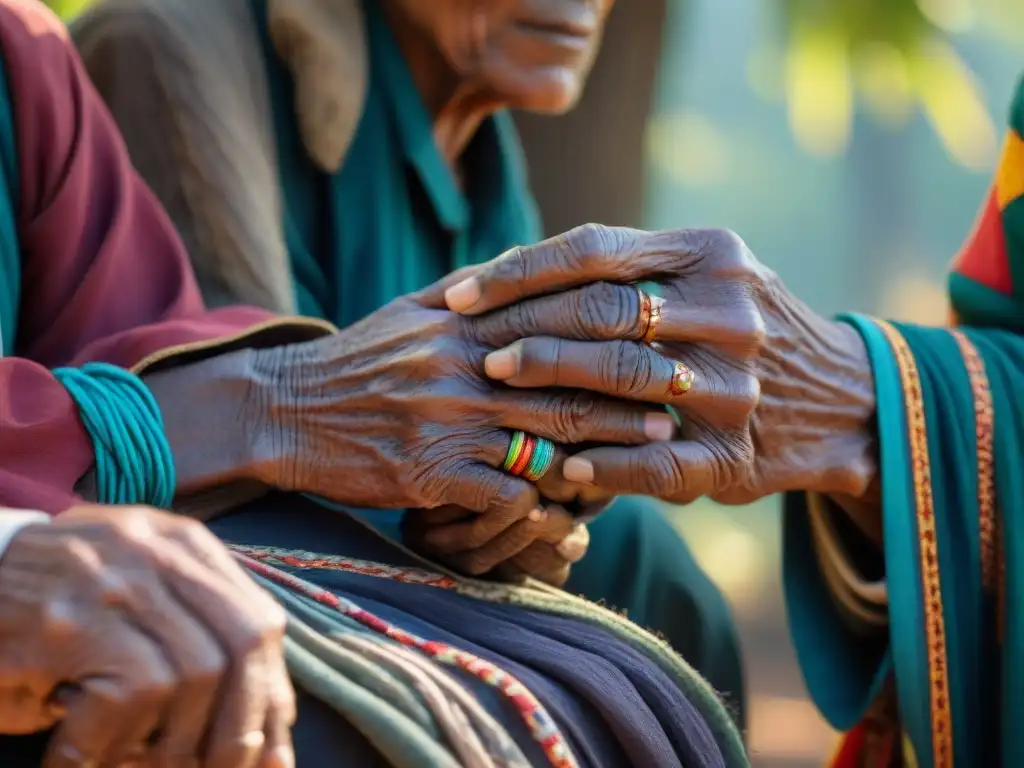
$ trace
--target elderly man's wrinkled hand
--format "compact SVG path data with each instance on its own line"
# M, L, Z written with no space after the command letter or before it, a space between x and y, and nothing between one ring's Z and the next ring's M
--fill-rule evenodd
M486 377L483 360L494 348L475 336L473 321L443 308L443 289L433 285L421 293L402 297L334 336L296 345L257 351L257 380L269 382L264 391L253 393L250 420L263 424L277 450L267 484L287 490L314 493L351 506L381 509L431 509L452 504L486 517L508 529L539 508L542 499L568 504L581 495L581 488L561 473L567 444L587 443L633 445L670 437L673 421L662 409L584 391L514 389ZM542 469L506 467L516 431L554 443ZM519 458L531 459L535 442L521 435Z
M244 573L214 535L192 520L146 508L82 506L59 515L51 525L27 526L16 535L0 562L0 733L30 733L56 726L42 768L121 765L137 761L154 765L202 765L211 768L278 768L294 764L290 732L295 716L295 701L283 658L284 611Z
M715 230L674 230L653 232L588 225L542 243L510 250L445 291L448 307L475 319L474 337L502 349L489 355L484 366L489 377L516 388L573 389L670 406L681 417L677 439L634 447L596 447L565 461L564 478L615 493L638 493L684 503L706 494L726 502L745 502L778 491L802 489L856 496L867 488L875 470L872 428L874 412L873 379L863 344L851 327L822 319L794 297L733 232ZM646 282L656 286L655 297L641 289Z
M432 510L417 510L407 513L403 525L403 533L406 544L419 553L432 558L458 572L473 576L492 576L501 580L514 581L529 576L556 586L562 586L568 578L572 565L585 556L589 542L588 528L559 506L549 505L508 526L493 519L493 513L480 515L457 507L444 507Z

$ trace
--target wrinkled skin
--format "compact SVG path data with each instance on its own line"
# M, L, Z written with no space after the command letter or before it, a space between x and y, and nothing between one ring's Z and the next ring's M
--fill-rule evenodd
M604 22L615 0L388 0L386 5L413 71L429 69L439 76L437 89L456 90L456 97L494 108L505 107L540 112L561 112L570 108L578 99L598 49ZM434 94L426 93L428 104Z
M571 516L555 506L542 511L541 504L574 502L582 488L562 477L563 450L558 448L553 467L536 485L501 470L513 430L521 429L563 445L585 442L633 445L671 436L672 417L650 406L580 391L525 391L486 378L482 360L503 342L490 326L444 309L441 285L398 299L340 333L300 345L260 350L255 363L267 402L254 403L276 437L274 475L267 482L275 487L321 495L343 504L367 508L432 510L414 518L407 531L421 549L475 575L486 573L505 560L516 557L519 571L564 580L568 565L582 556L586 541ZM428 530L430 522L460 520L435 531ZM599 491L581 494L588 500L607 495ZM563 546L556 545L575 531L577 536Z
M383 5L420 91L434 118L435 140L459 176L459 157L483 118L498 109L513 108L538 112L562 112L572 107L580 95L601 42L603 27L614 0L386 0ZM408 493L432 506L440 499L473 497L470 502L456 501L453 508L417 510L407 516L406 544L461 571L475 576L490 572L507 579L529 574L557 585L565 582L570 566L586 553L587 531L557 504L524 517L525 508L538 505L536 494L521 481L507 481L481 469L503 459L508 431L495 428L485 433L459 432L461 425L486 419L493 427L505 426L533 407L530 403L512 407L506 399L494 402L510 410L501 418L491 406L472 412L486 390L466 391L465 406L458 386L442 393L437 387L422 400L421 409L440 408L446 412L437 425L442 432L426 439L437 441L436 449L416 460L441 463L457 477L451 481L439 481L440 473L415 479L414 474L428 472L427 466L379 476L374 482L410 482ZM592 502L608 495L598 491L569 492L556 488L559 473L553 470L539 488L546 501L559 501L578 496ZM458 446L471 437L482 440L476 460L484 462L470 473ZM466 374L468 361L441 355L436 372L439 379L450 373ZM486 518L487 526L475 513L487 493L495 493L494 503L501 511ZM592 404L585 398L577 398L571 420L582 422ZM407 447L407 436L399 423L393 445ZM563 436L581 433L572 427L553 431ZM526 424L530 432L546 436L550 434ZM356 458L354 465L365 469L365 458ZM393 413L406 416L408 412L399 406ZM452 408L465 410L457 420ZM464 478L475 473L471 486Z
M224 547L203 525L179 516L145 508L84 506L66 511L49 525L29 526L18 533L3 556L0 572L0 657L5 661L0 686L0 721L4 734L33 733L58 724L42 768L121 765L145 756L148 765L183 765L196 758L209 768L283 768L294 764L289 730L295 718L295 698L285 667L282 644L285 612L249 578ZM160 728L152 747L147 739Z
M448 307L479 319L489 337L507 345L486 359L487 375L519 389L567 387L652 403L669 404L680 412L682 425L676 439L631 448L607 446L585 450L564 463L565 478L614 493L638 493L685 504L704 494L725 503L743 503L784 490L809 490L857 500L869 496L876 470L873 381L864 345L848 325L823 320L787 291L778 277L757 261L740 238L730 232L701 230L641 231L588 225L534 246L512 249L446 292ZM654 345L640 343L640 302L635 281L654 281L665 301ZM677 360L697 373L691 391L672 397L667 387Z
M548 504L544 509L542 517L518 522L503 529L503 521L491 515L467 515L465 510L452 506L423 511L407 516L403 529L404 540L415 549L440 560L453 569L472 575L492 574L504 580L517 581L523 576L530 576L559 587L567 581L572 566L586 554L589 543L588 528L562 507Z

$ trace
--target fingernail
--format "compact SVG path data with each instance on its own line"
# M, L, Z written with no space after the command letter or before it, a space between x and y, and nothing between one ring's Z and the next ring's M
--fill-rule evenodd
M585 555L589 542L589 534L585 526L580 526L570 534L556 546L556 550L562 557L571 562L576 562L581 559Z
M294 752L290 747L279 747L271 753L268 763L268 768L294 768L295 764Z
M563 476L567 481L588 484L592 483L594 479L594 468L592 463L588 460L577 457L570 457L563 463Z
M675 421L671 415L667 413L650 413L645 416L644 423L644 432L647 438L653 441L668 441L673 437L676 426Z
M455 312L464 312L472 308L481 298L481 290L479 282L475 277L471 277L445 290L445 298L448 308Z
M509 347L486 355L484 362L485 372L490 378L498 380L506 380L514 377L518 372L520 355L517 347Z
M528 519L533 522L540 522L545 519L546 515L546 511L542 509L538 508L530 511L528 515Z

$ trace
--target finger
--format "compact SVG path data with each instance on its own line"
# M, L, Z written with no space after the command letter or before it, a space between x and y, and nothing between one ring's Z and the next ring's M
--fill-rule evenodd
M540 498L536 487L527 481L478 464L471 471L454 477L448 493L454 503L478 514L466 522L437 527L429 532L430 538L427 543L438 552L451 552L468 550L481 546L517 522L530 517L535 519L544 515L540 507Z
M462 267L412 295L413 299L422 306L433 309L446 309L446 304L445 294L448 289L472 277L480 268L479 263Z
M447 554L445 559L455 569L473 576L478 576L492 571L495 567L512 559L536 541L558 542L565 538L572 530L574 523L573 517L558 507L551 507L538 519L532 517L518 521L481 546L464 551Z
M497 571L511 573L515 572L524 573L551 584L561 586L568 576L572 565L583 558L589 545L589 532L585 524L575 523L572 532L558 543L553 544L548 541L535 541L508 561L507 566L499 566Z
M674 396L670 391L676 363L648 345L634 342L617 341L595 342L570 341L547 337L532 337L490 354L485 360L485 369L488 376L514 387L580 389L608 396L658 403L689 404L706 396L708 385L705 377L697 377L686 397Z
M637 286L599 282L576 289L520 302L473 319L468 326L475 340L489 347L501 348L523 338L545 336L584 341L625 340L640 341L649 330L652 320L642 311L641 294ZM745 349L764 340L764 322L745 285L716 284L715 290L702 293L699 301L691 302L657 298L658 318L654 327L653 338L660 342L706 343L730 348Z
M546 542L536 541L507 562L498 565L491 574L504 581L515 582L527 576L561 588L571 573L572 564L559 555L554 546Z
M582 523L576 523L570 534L554 545L555 549L560 556L570 563L576 563L584 557L589 547L590 537L588 526Z
M552 501L566 503L575 499L580 491L580 487L565 480L561 472L561 467L567 456L566 452L556 442L550 464L544 474L533 482L541 495ZM478 451L477 458L490 466L505 472L504 466L512 439L512 431L495 430L488 433L477 443ZM456 510L443 513L435 513L430 518L436 521L441 517L449 517L453 519L459 514Z
M727 483L728 449L720 447L714 448L702 442L688 440L654 444L638 447L602 447L584 451L568 459L563 467L563 474L573 482L614 490L620 494L646 495L668 500L689 502L704 495L712 494Z
M179 681L165 713L159 737L152 746L151 754L155 765L178 765L201 754L201 744L216 704L221 680L227 669L227 656L209 630L197 620L164 588L158 585L147 588L145 596L131 605L132 613L151 635L163 639L161 646ZM123 745L126 750L140 742L129 740ZM132 736L143 740L148 732Z
M425 527L430 527L467 519L478 514L456 505L446 505L432 509L412 510L403 517L403 525L414 525Z
M508 429L521 429L559 444L590 442L625 444L640 444L654 440L669 440L675 431L675 420L662 409L656 409L636 403L630 403L586 392L545 392L499 391L493 394L488 404L494 409L495 421ZM488 356L487 369L499 374L518 370L519 360L505 361L498 351ZM519 353L520 348L515 345L507 348L513 357ZM514 386L522 386L514 378L505 381ZM536 347L532 341L530 349Z
M446 490L446 502L480 513L491 512L496 517L506 518L510 523L523 518L539 506L539 494L535 485L523 479L482 464L472 464L463 471L452 475Z
M127 735L142 734L141 740L158 727L166 704L177 682L173 671L154 642L128 623L113 622L102 634L107 640L103 645L105 659L96 663L95 667L109 672L79 681L76 693L63 699L66 709L64 718L50 741L42 764L43 768L80 768L118 763L117 751Z
M251 579L245 589L206 563L216 559L221 545L207 547L204 537L198 536L203 553L197 556L176 542L165 544L174 567L168 570L167 585L183 604L212 632L227 655L228 669L222 680L213 719L209 726L205 743L205 767L210 768L248 768L254 765L263 750L265 740L263 730L269 706L270 692L277 683L271 656L279 646L284 628L284 612L269 596L253 588Z
M267 680L269 673L266 654L262 647L258 647L236 658L229 671L219 703L218 711L210 725L204 763L209 768L249 768L255 765L264 748L266 741L264 730L269 708L269 693Z
M272 690L264 731L266 738L263 755L259 763L260 768L293 768L295 764L294 748L292 744L291 729L295 722L297 712L294 691L291 685L279 686ZM279 680L283 679L287 680L287 672L282 655L274 655L270 661L271 665L278 667L275 677Z
M481 266L476 273L446 290L444 299L451 310L465 314L476 315L529 298L552 293L592 282L606 281L623 283L675 273L685 269L692 260L686 249L686 234L682 231L648 233L630 229L588 224L532 246L516 247Z
M641 314L640 294L636 286L603 282L598 282L580 288L532 299L527 299L472 319L467 327L475 340L488 347L500 348L520 339L533 336L553 336L567 339L588 340L605 340L618 339L639 340L646 330Z
M292 766L295 760L290 731L296 715L295 695L285 663L282 642L286 617L279 604L247 574L225 546L203 525L178 526L173 537L181 543L214 574L239 592L235 600L249 607L251 614L261 618L250 631L254 633L262 632L262 655L258 649L252 655L258 656L266 674L264 685L266 696L263 748L260 763L262 768L269 765ZM257 744L260 740L256 731L245 730L258 719L259 706L254 706L249 720L244 713L237 714L234 726L228 717L225 732L243 733L243 742ZM248 642L250 646L256 642L255 635L250 635ZM248 647L244 638L242 647Z

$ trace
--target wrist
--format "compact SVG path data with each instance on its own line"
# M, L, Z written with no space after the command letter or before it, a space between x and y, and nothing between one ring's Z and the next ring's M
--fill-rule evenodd
M818 388L823 396L817 406L829 421L829 430L821 446L814 452L818 465L812 484L806 490L837 498L873 503L872 497L877 494L878 452L874 379L866 346L857 331L846 323L833 321L828 323L820 337L822 365L827 386Z
M188 365L144 376L145 382L155 396L163 416L165 432L174 455L178 495L187 495L240 481L256 481L269 485L275 484L282 463L278 442L273 440L270 426L270 392L276 383L268 378L259 365L259 351L243 349Z

